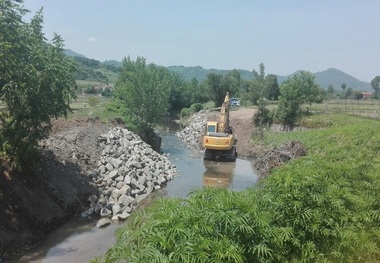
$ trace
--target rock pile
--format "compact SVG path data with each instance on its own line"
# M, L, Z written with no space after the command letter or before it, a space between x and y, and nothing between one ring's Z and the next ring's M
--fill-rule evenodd
M109 224L113 220L125 220L130 214L133 208L153 191L159 188L168 181L173 179L177 173L176 168L167 157L156 152L137 135L126 129L117 127L112 129L106 134L102 134L98 139L98 145L102 150L100 158L97 165L98 169L90 173L89 176L98 189L98 195L89 196L90 208L81 214L84 218L94 213L99 214L103 217L96 226L100 227Z
M203 135L204 135L206 123L207 123L207 119L205 114L204 111L201 111L195 114L194 114L190 117L188 121L189 125L182 130L177 132L176 135L178 137L187 144L188 148L199 151Z

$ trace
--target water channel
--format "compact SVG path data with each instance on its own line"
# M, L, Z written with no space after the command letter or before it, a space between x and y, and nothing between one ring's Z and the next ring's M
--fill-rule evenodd
M205 162L197 155L189 149L175 136L175 132L179 128L170 124L161 135L163 139L162 152L170 154L172 161L177 167L179 174L174 180L168 182L167 186L152 194L138 206L143 207L149 205L152 200L158 196L181 197L185 198L194 187L215 186L227 188L238 191L255 185L258 177L250 161L241 159L237 159L236 163ZM114 231L122 225L113 224L105 228L100 229L95 227L96 221L85 221L77 219L73 219L50 234L43 243L20 258L10 261L3 262L27 262L36 263L88 262L96 256L103 255L114 243Z

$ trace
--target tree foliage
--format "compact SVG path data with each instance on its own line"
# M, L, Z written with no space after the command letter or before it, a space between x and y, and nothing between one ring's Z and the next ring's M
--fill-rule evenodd
M320 89L319 85L315 82L315 78L313 74L307 71L300 71L294 75L290 78L283 82L280 89L281 94L279 100L277 116L283 125L284 129L288 130L293 128L297 119L300 115L301 111L301 105L305 103L311 103L316 101L319 97L320 93Z
M254 68L253 71L254 78L251 83L248 94L249 99L253 104L257 104L260 99L277 100L280 93L277 77L271 74L267 75L265 73L265 66L262 62L259 66L260 68L258 73Z
M375 99L379 99L380 97L380 76L376 76L371 82L371 85L374 90L374 97Z
M145 58L139 57L134 61L129 58L123 58L123 64L120 70L120 74L119 79L115 86L113 102L113 108L117 108L127 120L127 123L133 123L135 131L142 135L153 126L158 123L167 112L169 107L170 90L175 90L179 84L178 79L174 73L170 73L167 69L151 64L147 65Z
M63 54L63 41L61 37L55 34L51 44L47 44L42 31L43 18L42 9L36 13L29 23L23 22L22 18L27 11L22 8L21 1L1 0L0 6L0 101L5 104L5 108L1 111L0 116L1 127L0 132L0 149L3 155L18 164L27 164L35 157L36 147L39 140L47 136L51 128L51 119L66 115L70 109L69 104L70 100L75 97L75 69L73 61Z
M238 95L241 81L240 73L236 70L231 70L225 76L213 73L210 73L207 77L207 81L206 81L208 97L218 106L222 104L225 98L226 93L229 92L231 97Z

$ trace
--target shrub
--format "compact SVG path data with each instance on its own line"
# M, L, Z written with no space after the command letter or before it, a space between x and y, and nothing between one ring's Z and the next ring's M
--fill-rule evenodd
M88 99L88 104L90 107L94 107L98 105L100 101L99 98L98 98L94 96L90 96Z

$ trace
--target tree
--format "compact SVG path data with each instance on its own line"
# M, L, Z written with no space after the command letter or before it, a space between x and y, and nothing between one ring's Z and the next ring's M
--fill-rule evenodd
M173 74L173 78L170 87L171 88L169 98L169 109L170 111L179 112L182 108L191 106L191 93L190 95L191 90L187 89L186 85L185 84L180 78L178 74L172 73Z
M257 104L260 99L264 98L270 100L277 100L280 93L278 82L276 76L271 74L267 75L265 73L265 65L262 63L259 65L260 69L258 73L254 68L252 72L254 76L254 78L251 84L249 92L249 98L253 104Z
M23 22L22 17L26 12L21 5L22 1L1 0L0 5L0 25L0 100L5 106L0 115L1 128L0 133L0 150L2 155L21 168L28 164L33 163L37 156L37 147L39 139L46 138L51 129L51 118L66 116L70 108L69 103L71 99L75 97L75 70L74 62L63 54L63 41L61 37L55 34L52 40L52 44L47 44L42 31L43 18L42 9L36 13L29 23Z
M265 86L264 93L264 97L269 100L278 100L278 98L280 95L280 90L278 82L277 76L272 74L268 74L265 79Z
M294 75L290 78L283 82L280 88L281 94L279 98L279 103L277 113L278 118L282 121L283 127L286 130L292 130L298 117L300 116L301 110L301 105L304 103L310 103L314 102L319 97L320 89L319 85L315 82L315 78L313 74L307 71L300 71Z
M225 76L218 74L210 73L207 77L207 88L209 96L211 99L217 106L222 105L223 102L227 92L229 92L230 96L234 96L237 92L237 88L240 82L240 73L236 72L230 72Z
M355 91L354 94L355 99L358 101L358 106L359 104L359 102L363 97L364 96L362 92L358 91Z
M257 104L258 100L265 97L264 92L265 94L265 67L263 63L260 63L259 68L260 66L259 72L257 72L254 68L252 71L254 78L251 84L249 92L249 97L251 101L253 104Z
M235 68L234 70L228 71L226 75L224 76L223 80L223 84L229 92L231 97L238 97L241 84L241 75Z
M346 84L344 82L341 86L341 87L344 92L346 88Z
M345 95L346 98L350 98L353 94L353 90L350 86L349 88L348 86L347 91Z
M373 97L376 99L379 99L380 97L380 76L376 76L371 82L371 85L375 92Z
M99 98L98 98L94 96L91 96L89 97L87 102L90 107L94 107L98 105L100 102Z
M261 98L258 102L258 109L256 113L254 114L253 118L253 122L258 130L258 134L261 139L263 138L264 130L265 129L270 128L273 122L273 116L270 111L266 106L267 106L267 102L265 98Z
M333 85L330 84L327 89L327 94L328 94L330 98L334 97L335 90L334 89Z
M207 97L205 89L205 85L200 84L196 78L194 77L191 81L186 84L186 90L188 90L190 94L191 100L191 101L190 105L196 103L202 103L207 102Z
M139 57L133 62L129 57L123 59L123 64L120 70L120 75L115 87L113 102L113 106L126 118L126 122L132 125L130 128L139 133L146 141L153 126L161 121L162 117L166 114L169 107L169 101L170 91L172 87L177 80L173 74L163 67L159 67L153 64L146 65L146 59Z
M210 99L217 105L221 105L224 100L227 90L226 91L224 86L223 88L222 80L223 76L218 74L210 73L207 77L207 89L209 96Z
M341 86L341 87L343 91L343 98L346 98L346 94L345 93L346 87L347 87L345 83L344 82Z

